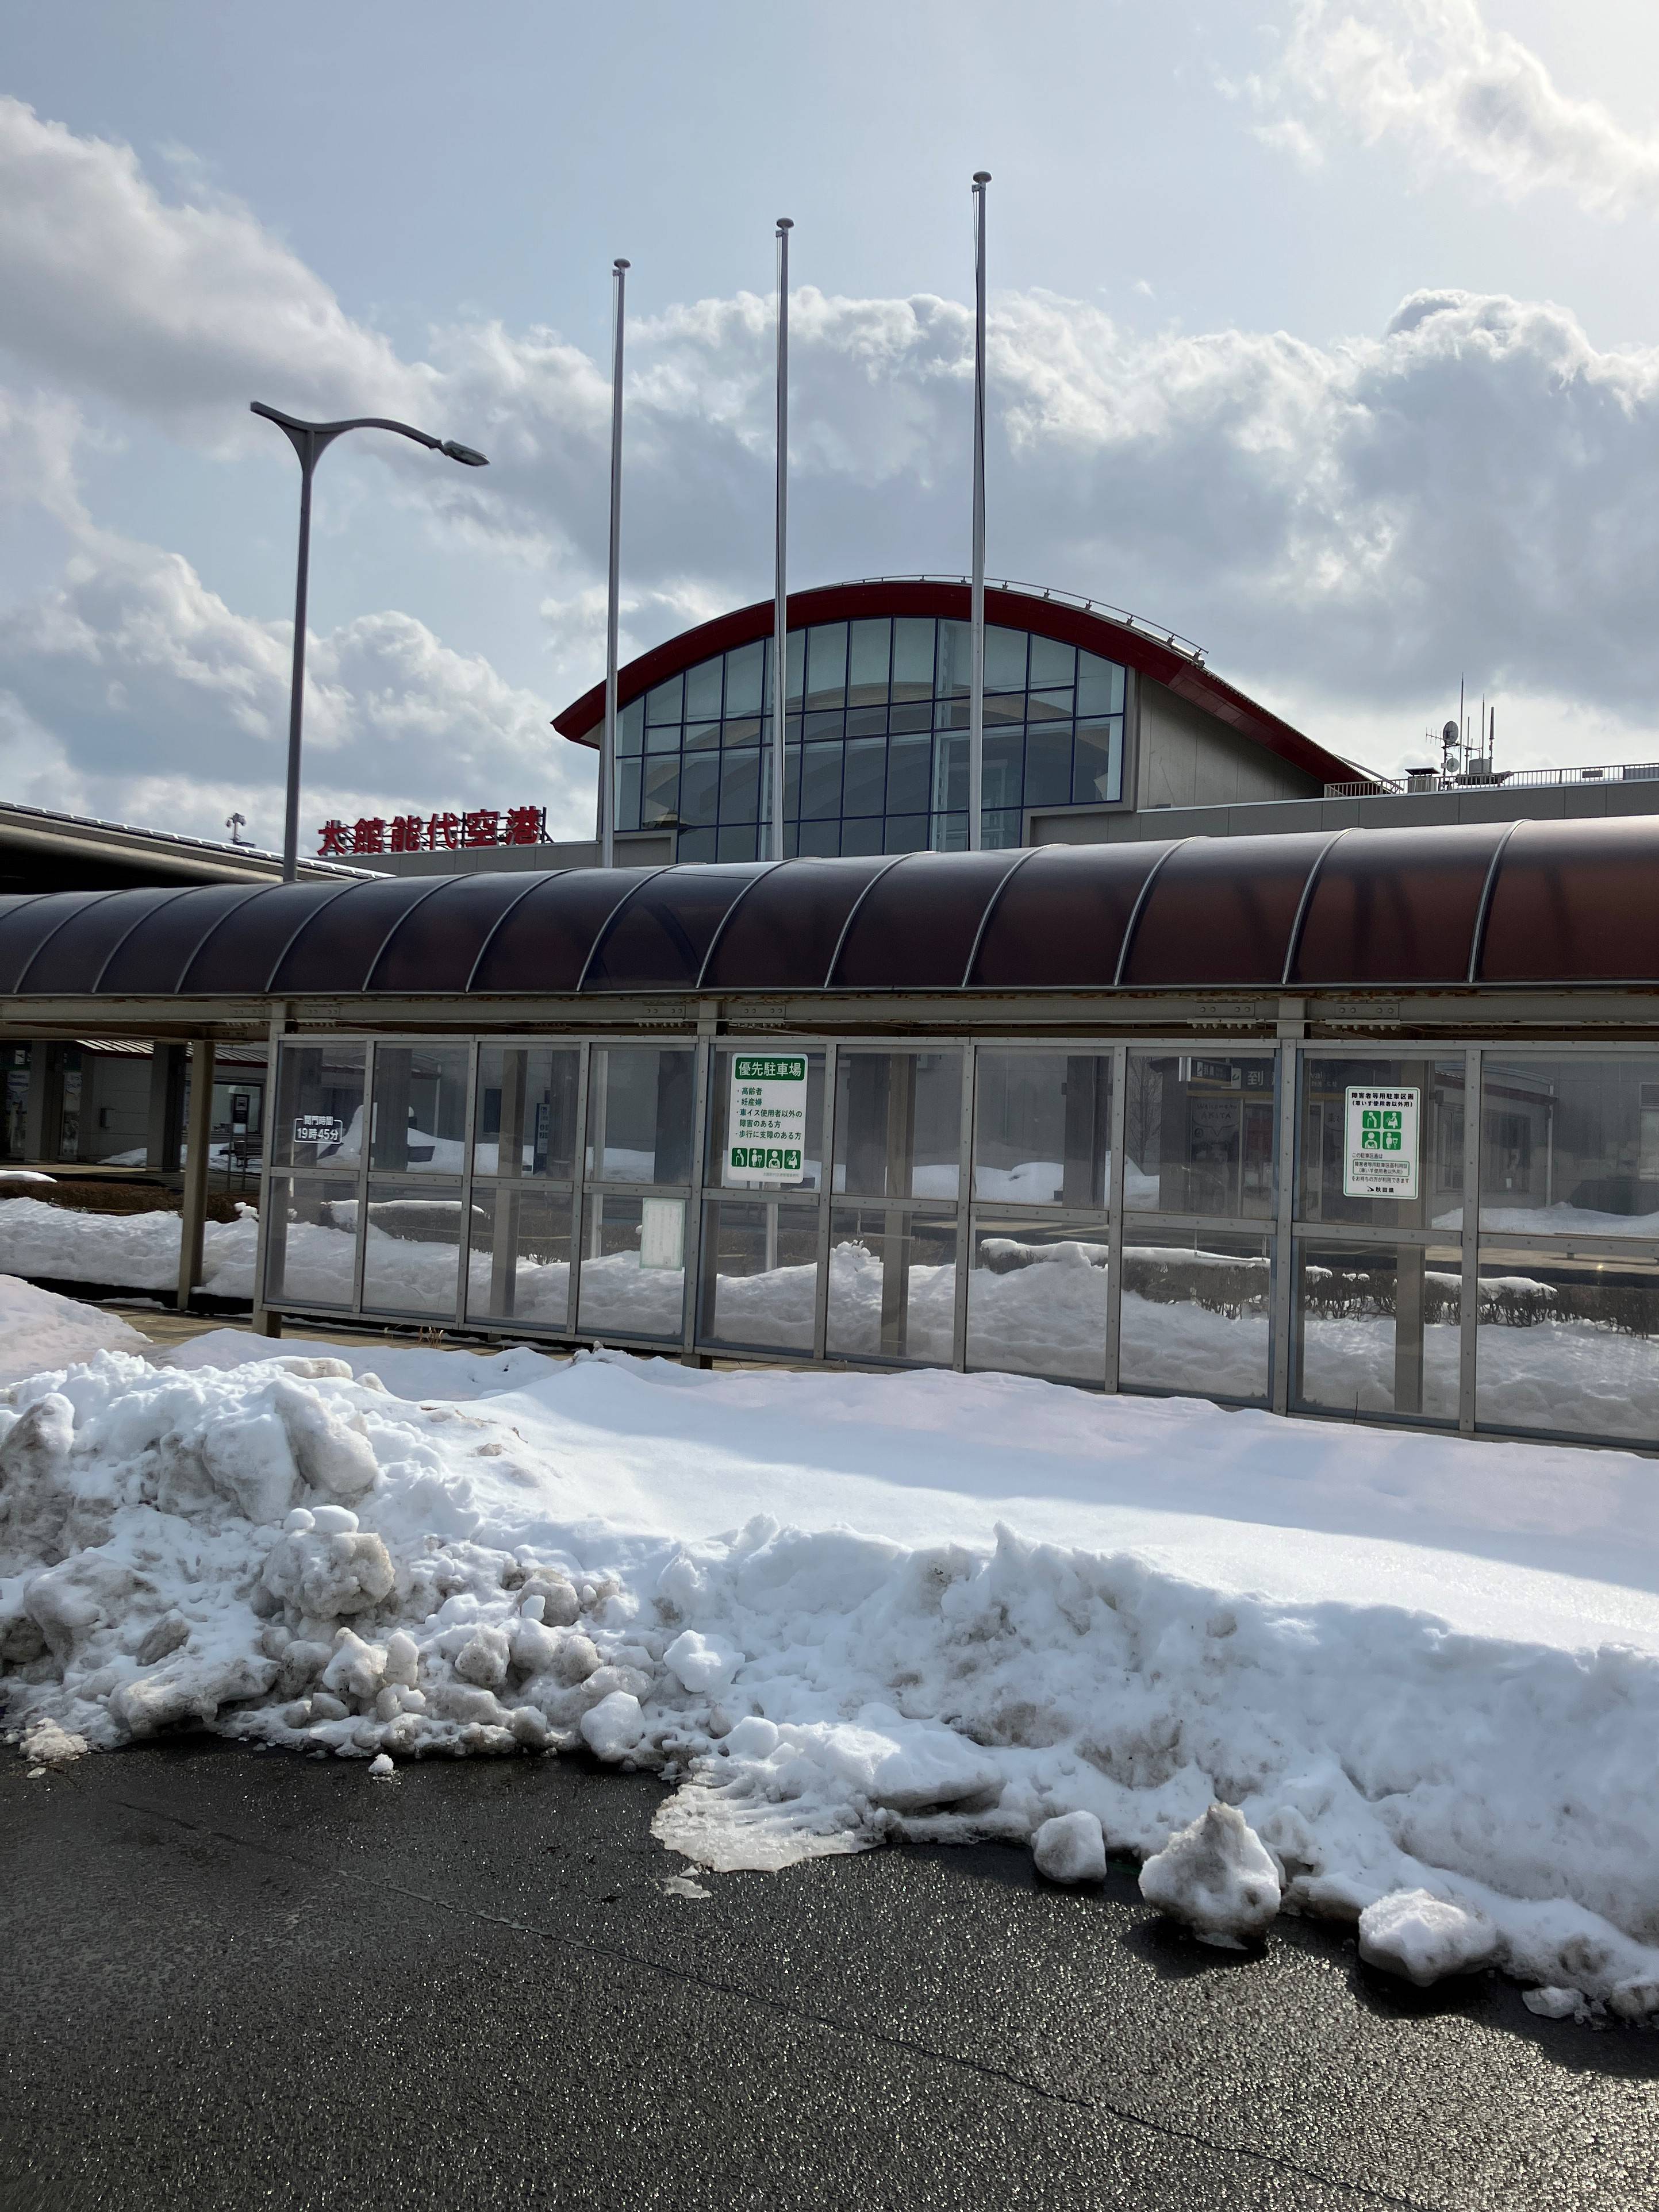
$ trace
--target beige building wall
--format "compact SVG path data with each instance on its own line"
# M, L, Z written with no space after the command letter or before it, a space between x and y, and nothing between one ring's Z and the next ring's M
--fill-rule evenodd
M1320 796L1323 788L1314 778L1232 731L1158 682L1142 676L1138 681L1139 704L1134 803L1138 809L1218 805Z

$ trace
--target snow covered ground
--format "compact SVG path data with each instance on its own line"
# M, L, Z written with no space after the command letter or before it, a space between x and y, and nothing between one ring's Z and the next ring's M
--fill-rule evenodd
M1621 1455L1327 1428L1182 1401L1104 1400L1023 1376L694 1371L613 1353L561 1363L521 1347L483 1356L393 1346L283 1352L226 1330L186 1346L170 1367L70 1343L0 1400L0 1636L5 1725L44 1762L186 1723L261 1741L370 1759L577 1747L663 1773L658 1836L703 1867L772 1866L900 1837L1046 1838L1043 1863L1088 1877L1103 1844L1159 1862L1150 1887L1202 1930L1234 1892L1259 1923L1272 1905L1362 1920L1369 1955L1419 1978L1485 1961L1632 2018L1659 2009L1659 1492L1651 1463ZM1236 1808L1246 1827L1209 1820L1212 1800Z

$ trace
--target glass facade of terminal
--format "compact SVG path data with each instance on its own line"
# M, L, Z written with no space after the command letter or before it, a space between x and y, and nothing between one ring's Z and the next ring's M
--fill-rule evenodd
M786 688L786 855L868 854L967 847L970 629L965 622L924 617L883 617L817 625L790 635ZM770 641L757 641L679 674L626 707L619 720L616 821L619 831L677 827L680 861L753 860L765 852L762 825L769 817ZM998 626L987 627L985 669L984 842L988 848L1020 845L1024 808L1119 801L1123 792L1125 678L1122 666L1053 640Z
M1621 1442L1659 1450L1659 1054L1651 1047L1130 1043L1052 1038L1026 1043L958 1037L665 1040L628 1037L284 1042L263 1264L270 1305L694 1354L1001 1370L1113 1390L1185 1394L1322 1417ZM805 1066L797 1178L769 1185L733 1170L726 1130L738 1055L762 1051ZM1385 1091L1412 1100L1414 1188L1407 1196L1357 1195L1344 1133L1355 1097Z

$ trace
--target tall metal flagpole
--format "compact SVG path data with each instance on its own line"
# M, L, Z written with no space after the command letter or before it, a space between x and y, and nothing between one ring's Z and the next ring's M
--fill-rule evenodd
M626 272L631 265L626 258L614 260L613 379L610 485L609 543L605 707L597 812L601 865L607 869L614 865L614 827L617 741L617 693L619 641L624 346Z
M986 238L985 225L985 188L991 180L989 173L977 172L972 179L975 210L975 336L973 488L973 570L971 591L971 678L969 742L968 849L979 851L983 845L983 763L985 639Z
M775 571L772 702L772 767L770 857L776 861L784 857L785 750L787 696L787 523L789 251L792 219L777 219L778 297L777 353Z

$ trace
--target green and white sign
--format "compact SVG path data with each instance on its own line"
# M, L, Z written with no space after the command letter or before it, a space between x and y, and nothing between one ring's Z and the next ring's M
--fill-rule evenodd
M808 1062L804 1054L735 1054L732 1059L724 1181L728 1183L798 1184L804 1181Z
M1415 1087L1392 1088L1351 1086L1345 1090L1344 1181L1345 1196L1415 1200L1418 1194L1418 1149L1421 1092Z

